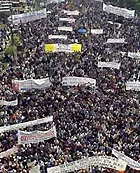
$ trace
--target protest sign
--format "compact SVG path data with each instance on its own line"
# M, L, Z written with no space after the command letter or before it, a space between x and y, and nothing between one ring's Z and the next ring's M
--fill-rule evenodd
M64 44L46 44L45 47L45 52L65 52L69 53L76 52L81 52L81 44L68 44L70 45Z
M75 11L63 10L63 12L69 16L73 16L71 15L75 16L79 15L80 12L76 10Z
M62 26L63 27L58 27L58 31L65 31L72 32L73 30L73 28L72 27L68 27Z
M20 24L22 21L22 23L26 23L31 21L38 20L44 18L46 18L46 8L39 11L37 11L26 13L20 14L12 15L13 24Z
M55 126L50 129L51 130L45 131L34 131L30 132L22 131L18 131L18 144L24 144L37 143L43 141L48 140L54 137L56 137L56 130Z
M108 38L107 43L116 43L114 44L118 43L117 44L121 43L125 43L125 39L123 38L117 38L113 39L109 39Z
M69 22L70 23L74 23L75 21L75 19L73 18L59 18L59 21Z
M98 67L102 67L100 68L106 67L111 68L120 69L121 64L120 63L112 62L100 62L102 61L98 62Z
M50 87L51 83L49 79L50 78L45 78L41 79L34 79L20 80L13 80L12 82L13 86L15 86L20 90L27 90L36 89L40 89L40 90L44 89L48 87Z
M131 90L140 91L140 82L138 81L133 81L131 82L126 82L126 90Z
M60 39L67 40L67 35L49 35L48 38L51 39Z
M4 126L0 127L0 133L2 133L8 131L17 130L30 126L32 126L45 123L52 122L53 121L53 117L51 116L52 117L48 117L40 119L35 120L22 123L11 125L8 126Z
M139 170L140 172L140 163L137 162L124 154L119 151L118 151L114 149L113 148L112 153L113 155L117 157L117 158L122 160L123 161L127 163L127 165L136 170Z
M103 34L103 29L91 29L91 33L94 34Z
M87 158L83 159L82 159L72 162L64 164L50 168L47 168L48 173L65 173L77 171L81 169L85 169L90 167L92 166L96 166L101 167L108 168L116 170L123 171L126 169L126 163L113 157L107 156L94 156L92 157Z
M0 105L3 106L17 106L18 104L18 99L17 99L13 101L10 101L0 100Z
M110 5L103 4L103 11L108 12L106 13L111 13L119 16L123 16L125 18L134 18L135 14L135 10L129 10L125 8L122 8Z
M88 85L92 86L96 86L96 80L91 78L81 77L70 76L68 77L63 77L62 80L62 85L65 86L72 86L83 85L84 84L88 86Z

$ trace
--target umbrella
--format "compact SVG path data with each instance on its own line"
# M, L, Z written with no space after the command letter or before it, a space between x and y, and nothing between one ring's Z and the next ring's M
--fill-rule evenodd
M88 30L82 28L77 31L80 33L86 33L87 31Z

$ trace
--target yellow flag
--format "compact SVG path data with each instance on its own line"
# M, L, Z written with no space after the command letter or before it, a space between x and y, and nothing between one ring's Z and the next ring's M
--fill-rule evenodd
M72 44L72 52L81 52L81 44Z
M54 48L55 48L54 44L45 44L45 52L54 52Z

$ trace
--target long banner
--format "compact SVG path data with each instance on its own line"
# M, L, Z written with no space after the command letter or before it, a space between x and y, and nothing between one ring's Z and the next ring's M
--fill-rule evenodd
M17 106L18 104L18 99L17 99L13 101L10 101L0 100L0 105L3 106Z
M134 18L135 14L135 10L129 10L125 8L122 8L110 5L103 4L103 11L108 12L106 13L111 13L119 16L123 16L125 18Z
M58 31L63 31L72 32L73 30L73 28L72 27L68 27L62 26L63 27L58 27Z
M103 34L103 29L91 29L91 33L94 34Z
M18 131L18 144L24 144L37 143L43 141L48 140L54 137L56 137L56 130L55 126L50 129L51 130L45 131L36 131L30 132L22 131Z
M62 81L62 85L65 86L73 86L82 85L86 85L89 86L87 85L94 86L95 88L96 84L96 80L91 78L82 77L78 77L72 76L74 77L68 76L70 77L63 77Z
M98 67L102 67L101 68L105 67L117 69L120 69L121 64L120 63L112 62L98 62Z
M138 59L140 59L140 52L128 52L128 57ZM127 52L122 52L120 53L124 56Z
M135 52L137 53L132 52L128 52L128 57L139 59L140 59L140 52Z
M40 119L35 120L22 123L12 125L6 126L4 126L0 127L0 133L2 133L8 131L17 130L31 126L37 125L45 123L52 122L53 120L53 116L49 117L48 117Z
M140 170L140 163L137 162L124 154L114 149L113 148L112 153L113 155L117 157L117 158L122 160L127 163L127 165L136 170Z
M0 158L7 157L18 152L18 148L19 147L16 146L12 147L12 148L0 153Z
M140 82L136 81L137 82L133 81L131 82L127 82L126 85L126 90L131 90L140 91Z
M76 52L81 52L81 46L82 48L81 44L68 44L70 45L64 44L45 44L45 52L65 52L69 53Z
M45 78L41 79L34 79L20 80L14 80L12 81L13 87L17 88L15 89L23 90L38 89L44 89L48 87L50 87L51 83L49 79L50 78Z
M76 10L74 11L63 10L63 12L69 16L73 16L71 15L75 16L79 15L80 12Z
M50 173L67 173L77 171L81 169L87 169L92 166L97 166L101 167L108 168L116 170L123 171L126 169L126 163L121 160L117 159L113 157L107 156L92 156L94 157L90 157L88 158L82 159L72 162L60 165L55 167L49 168L47 168L47 172Z
M117 44L121 43L125 43L125 39L123 38L117 38L113 39L109 39L108 38L107 43L116 43L114 44L118 43Z
M94 0L98 2L103 2L103 0Z
M25 23L32 21L37 20L44 18L46 18L46 8L43 9L39 11L37 11L26 13L14 15L12 15L12 19L14 24L19 24L20 22Z
M75 21L75 19L73 18L59 18L59 21L69 22L70 23L74 23Z
M47 4L56 3L60 3L66 1L64 0L47 0Z
M48 38L51 39L60 39L67 40L67 35L49 35Z

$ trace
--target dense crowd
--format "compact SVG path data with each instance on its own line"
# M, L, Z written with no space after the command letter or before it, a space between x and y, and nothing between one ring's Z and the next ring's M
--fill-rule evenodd
M8 62L8 66L6 70L1 69L0 76L0 94L1 98L10 101L18 98L18 105L13 107L11 106L0 106L0 126L9 125L25 122L49 116L53 116L53 122L34 126L23 129L28 131L39 130L46 131L55 123L57 133L57 137L37 144L19 145L19 149L18 153L7 157L0 158L0 172L5 173L28 173L32 162L40 164L42 173L46 173L48 167L52 167L61 164L96 155L107 155L112 156L112 148L122 151L128 156L137 161L140 159L139 146L140 120L140 93L137 91L127 91L125 84L128 81L140 81L140 60L126 56L128 52L136 52L140 50L140 20L137 16L133 19L128 19L104 12L102 6L101 2L94 2L87 1L85 12L79 0L75 4L63 2L58 4L52 3L46 7L51 13L44 19L39 20L20 25L17 32L22 33L22 38L24 45L24 51L19 51L16 60L11 55L4 55ZM40 79L49 77L52 82L52 86L43 90L31 90L24 92L17 91L12 86L12 79ZM56 43L58 42L66 44L76 42L82 44L82 53L44 53L44 43ZM61 79L66 76L90 77L97 80L96 87L84 86L64 87L61 83ZM0 152L8 150L17 144L17 130L8 132L0 133ZM81 15L74 17L77 21L72 24L58 21L60 17L67 17L62 13L62 9L71 10L79 10ZM121 63L120 69L106 68L98 68L97 64L99 60L108 62L113 61ZM64 34L68 35L68 40L49 40L47 36L52 34ZM125 44L106 44L107 38L125 38ZM95 173L108 172L113 173L113 170L94 167L86 172ZM58 31L57 28L64 25L74 27L73 32ZM104 29L103 35L94 35L90 33L90 29ZM85 28L88 32L85 34L77 33L79 28ZM131 173L139 173L127 166L126 172ZM127 52L123 55L121 52Z

